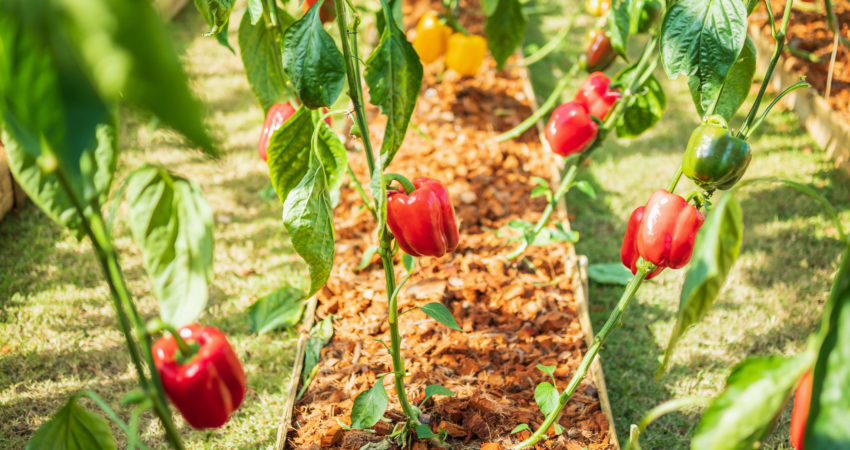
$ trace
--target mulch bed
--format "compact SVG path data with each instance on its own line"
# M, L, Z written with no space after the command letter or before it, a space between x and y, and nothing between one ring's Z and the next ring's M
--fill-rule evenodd
M405 384L412 400L422 400L427 384L442 384L458 394L453 398L437 396L422 407L435 433L440 427L449 431L449 448L505 448L528 436L528 431L511 436L509 432L521 422L535 427L544 420L533 398L534 386L549 377L535 368L539 364L559 366L555 373L559 388L563 390L587 349L573 292L572 248L566 243L528 250L527 257L535 269L522 262L507 262L503 256L516 245L493 233L513 219L536 221L546 204L542 198L530 199L533 175L549 179L558 160L543 149L533 129L520 140L498 144L489 141L497 134L514 126L531 112L520 69L497 72L490 58L477 76L464 78L448 72L438 81L442 61L426 67L423 92L412 120L428 138L412 130L389 170L409 177L428 176L447 184L460 224L460 245L454 253L441 258L419 258L417 271L399 295L401 311L439 300L453 313L464 332L452 331L416 310L401 315L402 351L409 374ZM335 212L336 250L334 272L318 296L317 318L334 315L335 336L323 350L318 374L301 400L296 404L288 440L290 448L333 448L356 449L389 433L393 425L379 422L373 433L343 430L336 420L348 423L354 397L374 384L378 375L392 371L390 355L379 340L389 343L384 276L377 256L364 271L353 272L367 247L376 243L374 222L355 190L345 187ZM558 422L567 430L538 448L573 449L610 449L608 426L594 383L585 379ZM439 2L404 4L408 29L429 7L439 11ZM460 13L470 31L483 35L483 19L476 7ZM398 422L402 417L390 377L383 378L390 402L386 416ZM361 180L368 179L363 153L351 154L353 167ZM372 135L383 134L383 118L370 109ZM405 274L399 262L395 270L399 280ZM429 448L423 443L416 443L415 450Z
M803 11L793 8L788 28L788 45L812 53L820 58L821 62L815 63L785 52L784 69L789 72L798 73L806 77L806 79L821 95L825 95L831 53L833 49L834 36L828 27L822 1L815 2L818 7L818 11ZM850 123L850 49L839 44L834 70L830 96L827 100L834 111L846 122ZM833 0L834 9L840 25L840 33L845 37L850 37L850 0ZM767 13L761 6L752 16L751 20L760 27L764 36L771 36ZM770 0L774 12L778 28L784 9L785 0Z

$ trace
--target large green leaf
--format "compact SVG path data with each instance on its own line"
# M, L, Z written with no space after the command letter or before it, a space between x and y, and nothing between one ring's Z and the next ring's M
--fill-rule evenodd
M622 114L617 120L615 127L618 137L636 137L652 127L660 120L666 107L666 96L662 87L654 75L650 75L642 86L638 88L635 95L629 99ZM621 81L631 85L631 79L637 66L633 65L623 70L614 77L615 81Z
M713 304L732 266L739 255L743 234L742 211L732 192L727 192L712 209L706 221L698 232L693 256L686 274L680 297L680 302L676 323L671 334L659 373L664 371L671 357L677 342L689 327L701 320Z
M371 103L379 107L388 118L381 148L382 163L385 168L389 165L402 143L422 85L423 69L417 53L393 19L388 5L383 2L385 20L391 25L385 27L378 45L366 61L365 79L369 89Z
M748 36L738 58L729 71L722 86L713 86L705 90L701 90L698 78L694 77L688 79L688 83L694 103L700 116L704 116L706 111L719 95L720 97L715 108L715 114L719 114L729 121L746 99L750 91L756 67L756 51L754 43Z
M302 383L306 383L314 367L318 364L321 354L321 350L331 339L334 333L333 324L333 314L326 317L321 321L313 326L310 332L310 336L307 341L304 357L304 365L301 376Z
M301 319L304 308L304 292L289 286L276 289L270 294L254 302L248 309L249 319L251 331L261 335L276 329L292 327L298 323Z
M127 195L130 208L129 218L130 226L134 239L141 246L145 268L153 282L153 290L159 302L161 318L167 322L179 326L193 321L199 316L207 302L208 294L208 284L212 277L213 246L212 225L212 213L198 186L190 181L173 175L160 167L146 166L133 172L128 182Z
M311 153L308 169L299 183L291 190L284 203L284 225L289 235L294 248L307 264L310 272L310 286L307 297L316 293L328 279L333 264L334 254L334 235L332 209L325 172L319 160Z
M805 449L850 449L850 391L848 387L850 383L850 244L846 244L839 270L835 277L830 296L824 309L825 318L824 323L826 332L815 363L811 400L804 445Z
M368 390L363 392L356 397L353 404L351 416L351 427L357 429L364 429L374 426L383 415L387 408L388 404L388 398L383 383L383 378L379 378L373 387Z
M346 79L344 60L332 37L323 28L318 12L323 2L319 1L300 19L295 22L286 30L284 38L283 60L285 69L301 102L309 108L315 108L331 105L341 93Z
M272 29L268 27L265 19L261 17L256 23L252 23L251 10L246 10L239 27L238 41L242 60L246 75L252 90L258 99L265 112L274 104L281 101L286 93L288 80L283 70L280 45ZM284 27L288 27L294 20L282 10L279 10L278 17Z
M274 188L281 201L285 202L290 192L301 180L308 169L311 150L311 140L314 127L310 112L302 105L272 136L267 149L269 173Z
M227 28L229 21L230 15L235 4L235 0L194 0L194 4L201 14L205 21L210 26L210 30L205 34L209 36L217 35Z
M725 79L730 69L737 59L745 43L747 26L747 12L742 0L689 0L675 2L666 13L661 35L661 49L662 61L669 76L674 79L680 74L695 78L699 93L717 92Z
M609 37L612 48L620 55L625 58L628 40L630 34L631 24L630 11L633 7L633 3L643 3L642 1L634 0L624 0L614 4L609 14L605 34Z
M714 400L704 413L691 442L691 450L741 450L752 449L755 444L766 436L773 426L775 419L785 404L796 382L811 363L811 358L804 355L792 358L774 357L749 359L736 366L728 378L725 390Z
M102 417L85 409L77 404L77 396L75 395L44 424L33 434L26 446L26 450L89 450L93 449L108 450L117 448L112 431L107 421Z
M498 4L493 12L487 16L485 27L489 49L500 71L503 68L507 60L522 42L527 24L527 20L519 0L498 0Z

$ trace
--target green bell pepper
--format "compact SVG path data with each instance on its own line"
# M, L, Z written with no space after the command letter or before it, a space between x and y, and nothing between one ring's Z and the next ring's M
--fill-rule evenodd
M751 150L749 144L742 139L732 136L728 131L726 121L720 115L712 115L704 119L703 124L696 128L690 137L682 163L683 174L689 178L700 187L707 190L719 189L724 190L731 188L744 174L751 160Z

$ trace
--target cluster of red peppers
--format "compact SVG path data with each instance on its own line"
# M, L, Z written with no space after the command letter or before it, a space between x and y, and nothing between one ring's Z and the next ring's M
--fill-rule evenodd
M603 72L594 72L587 77L579 88L574 99L561 105L554 110L545 128L545 136L553 152L562 156L580 152L589 147L597 137L599 127L597 120L602 121L622 94L618 90L610 87L611 81Z
M635 274L638 269L638 261L640 257L657 266L645 279L650 279L659 274L665 268L677 269L685 266L692 256L696 235L706 218L697 209L680 196L670 193L663 189L659 189L651 196L646 205L634 210L629 220L621 249L621 262Z
M438 181L423 177L415 179L412 184L413 190L409 190L411 186L388 190L387 217L388 225L400 248L406 253L414 257L427 256L439 257L455 250L458 245L459 236L454 211L447 189Z
M191 324L178 329L180 343L175 336L169 334L157 339L152 348L154 365L159 373L165 393L189 424L196 429L217 428L225 424L231 414L240 406L246 391L246 376L236 354L224 334L216 328Z

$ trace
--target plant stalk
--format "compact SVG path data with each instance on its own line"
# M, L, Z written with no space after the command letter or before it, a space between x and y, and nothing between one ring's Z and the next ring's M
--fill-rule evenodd
M584 356L576 372L564 392L560 394L557 406L546 417L544 421L530 437L516 446L514 450L527 448L535 444L545 437L547 431L557 420L562 410L587 374L591 365L605 341L613 330L621 325L620 321L626 308L649 272L644 268L639 269L627 286L619 301L601 330L594 338L593 342Z
M579 68L578 64L573 64L569 71L558 82L542 105L527 118L515 127L495 137L495 142L501 142L519 137L526 131L532 127L555 107L560 100L561 94L569 85Z

